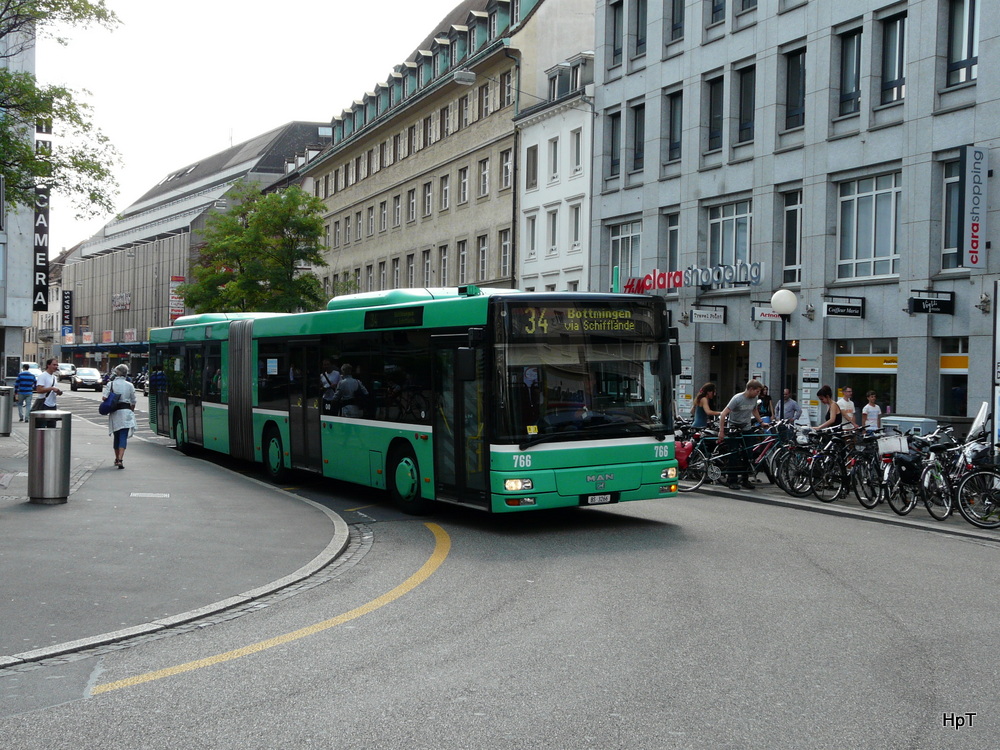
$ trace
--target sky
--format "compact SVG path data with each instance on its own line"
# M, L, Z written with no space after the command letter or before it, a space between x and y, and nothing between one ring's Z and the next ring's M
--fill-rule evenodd
M142 0L106 0L122 22L116 29L61 30L71 41L65 48L43 38L36 47L36 74L40 82L69 86L94 108L93 122L116 146L124 162L116 174L120 192L115 202L121 212L172 171L293 120L327 122L389 75L437 26L460 0L370 0L357 4L351 0L283 0L279 3L212 0L171 0L167 4ZM50 212L51 256L95 234L114 214L80 222L66 199L54 195Z

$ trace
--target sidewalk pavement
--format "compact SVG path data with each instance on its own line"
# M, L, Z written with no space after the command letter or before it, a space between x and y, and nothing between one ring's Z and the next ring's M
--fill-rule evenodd
M122 470L116 469L106 418L98 415L98 400L68 395L60 397L60 410L72 412L70 490L66 504L33 504L28 499L28 422L19 422L15 409L12 433L0 441L0 668L44 659L157 631L238 606L302 580L332 561L347 545L348 531L343 519L327 509L262 482L177 453L171 442L149 432L143 413L136 411L141 427L129 441Z

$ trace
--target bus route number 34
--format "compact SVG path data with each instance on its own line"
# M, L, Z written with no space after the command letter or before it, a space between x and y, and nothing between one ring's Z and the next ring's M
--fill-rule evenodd
M531 454L515 454L512 456L514 468L531 468Z

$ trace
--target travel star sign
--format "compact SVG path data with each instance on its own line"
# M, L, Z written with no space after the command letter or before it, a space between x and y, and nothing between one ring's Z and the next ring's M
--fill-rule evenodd
M987 194L988 162L988 149L984 147L968 146L962 148L960 155L960 177L958 213L959 217L959 240L958 253L960 266L982 269L986 264L985 250L986 218L988 206Z

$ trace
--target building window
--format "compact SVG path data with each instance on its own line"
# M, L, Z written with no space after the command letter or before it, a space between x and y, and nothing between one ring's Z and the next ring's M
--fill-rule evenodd
M387 288L386 269L386 263L382 260L378 265L378 289L383 290Z
M501 108L511 105L513 102L513 76L512 71L506 71L500 75L499 81L500 107Z
M393 227L399 227L401 223L401 199L399 195L393 197Z
M627 279L637 277L639 269L641 249L641 222L635 221L609 226L610 248L610 269L618 268L619 278L622 282Z
M801 283L801 242L802 220L802 190L788 192L783 195L784 204L783 239L783 283Z
M367 236L372 237L375 231L375 210L374 206L367 207Z
M559 179L559 142L558 138L549 139L548 146L548 150L549 182Z
M959 254L958 250L960 227L961 223L959 215L960 192L960 161L950 161L943 164L943 177L944 181L943 190L944 197L943 204L943 219L942 223L943 233L942 254L941 263L942 269L959 268Z
M398 258L394 258L392 261L392 288L396 289L400 288L400 263Z
M423 216L426 217L431 215L432 211L432 182L428 182L423 185L422 191L423 205Z
M498 237L500 252L500 276L504 278L511 276L511 233L510 229L503 229L498 232Z
M975 80L977 76L979 25L979 0L949 0L947 85L951 86Z
M341 226L340 221L335 221L333 227L333 247L336 248L340 246L341 238Z
M785 87L785 130L804 126L805 112L805 50L803 49L785 54L785 70L786 74Z
M447 137L450 133L450 114L449 107L445 106L439 110L439 139Z
M939 413L944 416L966 417L967 413L967 404L969 337L947 337L940 340L940 355L941 375L940 404Z
M620 161L621 143L621 112L615 112L608 115L607 120L607 136L608 172L609 176L614 177L620 175L621 167Z
M487 158L479 161L479 197L484 197L488 195L490 186L489 163L489 159Z
M708 128L707 151L714 151L722 148L723 125L723 110L724 80L721 76L707 82L706 89L708 107L707 118Z
M447 286L449 280L448 271L448 245L439 246L439 282L441 286Z
M407 128L406 135L406 151L407 155L412 155L416 149L416 125L412 125Z
M570 234L570 240L574 249L580 248L582 225L582 208L581 204L577 203L569 206L570 216L570 224L569 228Z
M362 237L362 212L358 211L355 215L355 225L356 230L355 235L357 240L360 241Z
M647 41L647 0L633 0L632 5L632 15L633 33L635 40L635 46L634 55L639 56L645 54Z
M525 165L526 189L532 189L537 187L538 160L537 153L537 144L526 148Z
M487 117L490 113L490 88L489 84L485 84L479 87L478 95L479 113L480 119Z
M468 167L459 168L458 174L459 192L458 201L460 204L468 201Z
M621 64L623 55L624 33L624 19L623 8L624 4L623 0L618 0L615 2L611 2L608 7L609 16L607 25L608 35L608 44L611 50L611 55L610 57L612 66Z
M675 213L671 213L664 217L666 245L666 255L665 262L667 270L678 270L679 266L679 214ZM666 291L667 295L674 295L679 294L679 289L673 288Z
M432 116L426 116L422 122L422 134L423 138L422 147L427 148L432 142Z
M666 151L666 162L678 161L681 157L682 120L683 112L683 93L678 91L667 95L665 102L666 110L664 118L667 126Z
M416 189L411 189L407 192L408 208L408 212L407 219L409 223L416 220Z
M468 94L460 98L458 102L459 111L458 112L458 128L461 129L468 127L469 121L469 101Z
M467 254L467 240L460 240L456 243L456 247L458 256L458 284L464 284L468 282L467 273L467 265L468 261Z
M350 215L344 217L344 230L345 244L349 244L351 242L352 226L352 221Z
M726 6L726 0L709 0L710 7L709 18L711 24L722 22L725 18Z
M882 22L882 54L881 77L881 104L887 104L904 99L906 82L905 73L905 41L906 15L902 14L886 20Z
M862 32L859 28L840 35L840 83L839 112L841 116L860 112L861 88L861 68Z
M582 130L578 129L571 132L571 150L572 170L574 174L578 173L582 170L583 156L583 141Z
M450 175L443 175L440 179L440 210L447 210L450 206Z
M750 240L752 224L752 202L748 200L735 202L709 208L709 265L734 265L739 262L750 263Z
M686 0L669 0L669 8L670 12L669 25L669 40L672 41L683 38L684 34L684 22L685 6Z
M387 229L388 213L386 201L381 201L379 207L379 227L380 231L384 231Z
M412 289L415 285L415 259L413 254L408 254L406 263L407 279L407 287Z
M483 281L488 278L488 235L479 235L477 239L478 273L478 280Z
M645 104L641 104L631 107L629 112L632 121L630 134L632 158L631 167L631 171L635 172L640 171L644 168L645 126Z
M537 216L533 214L525 217L525 233L524 242L528 259L535 258L537 251L537 236L536 232L537 226Z
M547 252L551 255L558 253L558 209L547 211Z
M400 134L397 133L393 135L391 143L391 158L393 163L397 162L400 158L401 142Z
M372 265L370 264L366 266L366 291L375 291L374 269Z
M892 275L896 273L896 262L898 258L896 239L901 193L901 172L888 174L840 183L839 189L839 243L838 278L851 278Z
M496 38L498 31L498 14L495 12L489 14L488 19L488 39L492 40L492 39Z
M737 142L742 143L754 141L755 111L755 66L751 66L738 71L738 127Z
M501 179L501 189L511 188L512 182L512 153L510 149L500 152Z
M424 250L422 253L423 279L423 286L428 287L432 286L431 275L432 271L431 262L431 250Z

